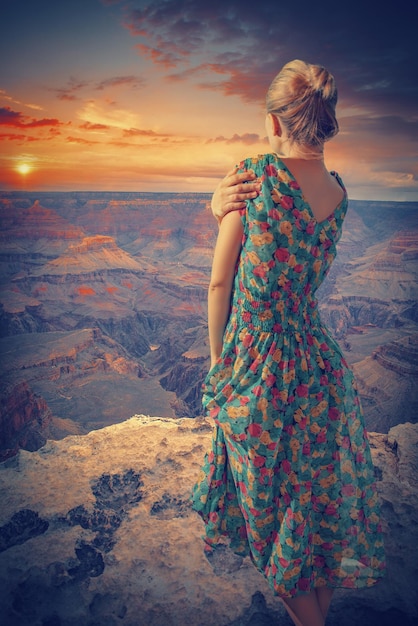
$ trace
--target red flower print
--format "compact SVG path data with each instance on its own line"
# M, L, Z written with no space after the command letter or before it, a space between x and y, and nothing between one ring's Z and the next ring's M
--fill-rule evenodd
M277 177L277 169L274 165L270 164L269 164L265 166L264 171L266 176Z
M263 390L262 386L258 385L253 388L252 393L257 397L258 397L262 396L263 392Z
M267 222L263 222L259 224L259 227L262 232L266 232L270 227L270 224Z
M310 582L308 578L300 578L298 581L298 587L299 589L304 591L308 591L310 587Z
M262 426L256 423L252 423L248 426L247 430L250 436L254 437L259 438L261 434L263 431Z
M293 189L300 189L300 187L296 180L291 180L290 182L289 180L288 186Z
M247 538L247 531L245 526L240 526L238 530L238 533L241 538Z
M292 208L293 206L293 201L292 197L284 195L283 195L280 200L280 204L284 209L288 210Z
M346 484L348 485L343 485L341 489L341 494L344 496L351 496L355 495L356 489L354 485L352 484Z
M306 227L306 233L310 235L312 235L315 231L315 224L313 221L309 221Z
M275 258L280 262L285 262L285 263L289 260L290 254L288 250L284 248L277 248L274 254Z
M309 388L307 384L301 383L296 388L296 394L300 397L308 397L309 393Z
M288 475L291 473L292 469L291 463L286 459L282 462L281 466L284 472Z
M331 504L327 505L327 506L325 509L325 514L328 515L332 516L336 516L338 515L338 511L336 507L332 502Z
M262 467L265 464L266 458L260 455L258 455L254 457L253 462L254 466L258 468Z
M263 279L265 279L267 275L267 271L265 267L262 265L258 265L260 266L256 266L252 271L253 275L257 276Z
M244 482L240 482L239 485L240 490L243 495L246 496L247 494L247 488Z
M283 501L285 505L289 505L291 501L291 498L289 494L287 493L286 492L283 496Z
M273 208L268 211L268 216L270 219L279 221L283 216L283 212L282 214L278 209L274 208Z
M321 430L323 431L319 432L316 438L316 442L319 443L325 443L326 441L326 434L325 430Z
M339 419L340 413L338 409L334 407L330 407L328 411L328 416L331 421L336 421Z
M264 551L264 543L260 541L254 541L253 544L254 549L258 552L261 553Z

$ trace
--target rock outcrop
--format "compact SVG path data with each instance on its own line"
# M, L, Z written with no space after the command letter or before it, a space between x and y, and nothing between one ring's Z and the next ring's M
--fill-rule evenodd
M52 414L44 398L34 393L26 381L15 384L2 383L0 406L0 462L16 454L20 449L31 450L36 450L46 443L46 436L49 432L49 427L52 421Z
M265 581L248 560L237 557L225 547L209 558L205 556L202 543L203 522L190 508L189 495L210 440L212 424L208 419L165 419L136 416L126 421L82 436L71 436L56 442L50 441L36 453L23 451L0 467L1 508L0 514L0 611L3 626L185 626L256 626L290 624L278 599L274 598ZM418 618L418 603L416 547L418 543L418 503L417 480L418 425L402 424L391 429L387 435L370 433L370 438L381 500L388 565L387 577L372 589L336 591L327 626L394 626L413 626Z

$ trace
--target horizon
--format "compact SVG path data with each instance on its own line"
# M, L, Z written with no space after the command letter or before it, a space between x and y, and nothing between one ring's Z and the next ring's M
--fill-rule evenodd
M297 57L327 67L335 77L339 94L337 112L341 132L325 146L326 167L339 172L352 200L413 202L418 200L418 86L413 76L418 72L418 45L413 20L405 20L402 12L380 5L378 24L374 8L362 2L337 7L325 0L320 12L306 0L299 3L297 21L291 8L267 0L255 10L248 0L213 0L210 7L202 0L76 0L70 3L22 0L3 7L0 29L0 53L7 62L0 68L0 189L4 191L31 189L48 192L120 190L137 193L212 193L220 179L242 159L269 151L264 125L266 89L283 64Z
M182 196L191 195L208 196L208 201L213 192L199 191L129 191L121 189L68 189L64 191L52 189L48 190L30 189L14 189L6 190L0 189L0 203L3 197L15 195L38 196L56 195L94 194L109 195L113 196L126 194L138 196L154 195L159 196L163 195ZM418 200L399 200L393 199L379 200L363 198L354 198L348 197L349 203L367 203L369 206L374 204L407 205L407 208L414 208L418 211ZM37 198L31 198L36 202Z

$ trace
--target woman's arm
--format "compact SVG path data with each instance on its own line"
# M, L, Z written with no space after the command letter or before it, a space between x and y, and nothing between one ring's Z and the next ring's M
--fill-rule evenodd
M219 224L224 216L230 212L245 208L247 199L254 199L259 193L261 186L257 180L254 172L251 170L237 174L239 168L235 167L222 179L216 188L212 197L211 206L212 212Z
M211 362L211 368L221 354L225 327L229 316L231 295L236 263L241 246L243 231L240 212L232 211L226 215L221 222L214 254L211 277L208 292L208 320Z

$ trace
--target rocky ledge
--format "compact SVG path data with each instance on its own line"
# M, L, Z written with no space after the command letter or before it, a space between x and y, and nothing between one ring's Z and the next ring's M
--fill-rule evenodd
M136 416L126 421L82 436L70 436L60 441L51 441L36 452L24 451L0 466L0 487L2 495L0 519L0 611L3 626L210 626L269 626L290 624L278 599L273 597L264 580L247 559L242 560L225 549L208 559L203 552L201 519L190 509L189 496L211 436L212 423L206 419L165 419ZM418 522L417 466L418 462L418 426L407 423L392 428L388 434L371 433L370 438L382 504L388 561L387 578L371 589L359 591L337 591L327 626L393 626L412 626L418 618L417 560Z

